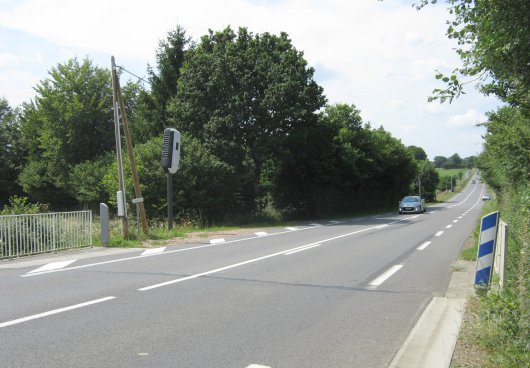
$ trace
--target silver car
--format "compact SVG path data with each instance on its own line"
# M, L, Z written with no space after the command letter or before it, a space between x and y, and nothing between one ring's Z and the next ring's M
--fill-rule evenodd
M405 196L399 203L399 214L410 213L422 213L426 211L425 200L417 196Z

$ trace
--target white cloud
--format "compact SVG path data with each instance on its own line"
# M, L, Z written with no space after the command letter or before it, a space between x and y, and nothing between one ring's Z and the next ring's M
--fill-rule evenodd
M392 110L400 110L402 109L404 105L404 101L400 99L395 99L391 101L390 100L389 107Z
M447 111L446 105L442 104L438 102L432 102L428 103L424 103L421 107L422 111L424 111L430 114L438 114L443 113Z
M448 120L446 125L449 127L457 127L474 126L487 120L487 117L483 114L474 109L470 109L463 114L451 116Z
M4 66L12 64L18 64L21 62L21 58L18 56L11 53L0 53L0 66Z

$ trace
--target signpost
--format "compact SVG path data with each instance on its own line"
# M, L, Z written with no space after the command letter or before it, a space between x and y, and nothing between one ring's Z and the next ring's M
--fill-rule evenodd
M491 281L491 277L493 265L498 223L499 221L499 211L496 211L482 217L481 222L480 234L478 248L478 252L476 266L476 270L475 285L484 287L488 287Z

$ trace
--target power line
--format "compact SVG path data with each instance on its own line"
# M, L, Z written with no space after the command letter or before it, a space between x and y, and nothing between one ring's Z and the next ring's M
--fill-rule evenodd
M142 81L150 85L151 83L143 78L135 74L121 66L117 66L117 68L118 68Z

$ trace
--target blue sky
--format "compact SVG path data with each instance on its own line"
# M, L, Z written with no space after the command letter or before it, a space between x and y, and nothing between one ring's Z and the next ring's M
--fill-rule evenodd
M315 68L315 78L322 87L330 103L342 102L356 105L364 119L376 127L382 125L405 144L423 147L431 159L436 155L449 156L456 152L464 158L481 152L484 129L475 125L485 120L485 114L501 104L494 98L485 98L470 85L465 96L450 104L426 103L433 88L442 86L434 78L436 69L447 73L460 64L454 51L455 43L445 37L446 21L449 15L444 4L429 6L419 12L412 8L413 1L397 0L231 0L222 1L204 0L185 1L145 0L112 1L102 0L0 0L0 94L14 107L35 97L34 87L45 78L52 67L74 57L89 57L98 66L109 67L111 54L115 56L118 64L140 76L145 76L147 63L153 65L158 42L178 24L184 27L192 38L197 40L210 29L219 30L229 25L235 28L243 25L253 32L288 33L297 49L303 51L309 65Z

